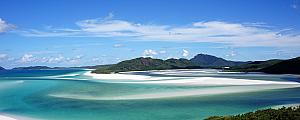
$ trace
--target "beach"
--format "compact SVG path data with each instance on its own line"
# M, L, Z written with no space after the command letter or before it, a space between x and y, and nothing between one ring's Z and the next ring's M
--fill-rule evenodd
M206 70L202 69L198 70L166 70L144 71L124 72L113 74L94 74L89 70L65 70L31 71L30 75L27 70L17 72L13 71L9 71L6 75L2 76L0 82L0 93L1 119L7 120L42 119L80 120L84 119L95 120L117 120L121 119L128 120L145 120L149 118L171 120L180 118L184 120L186 115L193 120L202 119L216 114L223 115L242 113L259 109L282 105L291 105L298 104L300 100L299 94L300 86L298 82L298 78L290 75L274 75L259 73L235 73L221 72L217 70ZM114 115L118 112L118 116Z
M17 120L17 119L10 117L2 115L0 115L0 120Z
M139 74L134 74L134 72L128 72L109 74L98 74L92 73L89 71L84 73L85 76L88 76L101 82L119 84L133 84L156 85L179 86L189 86L193 87L198 86L202 88L188 89L177 89L170 91L149 92L125 95L107 96L100 96L81 94L72 94L68 93L56 94L49 94L49 96L63 98L75 99L94 100L126 100L149 99L170 98L174 97L197 96L204 96L222 94L237 93L250 92L271 90L278 89L293 88L300 87L300 83L296 82L288 81L274 81L264 80L242 79L232 78L210 77L194 77L158 76L143 75ZM165 75L177 73L177 75L186 74L191 72L194 73L200 72L205 74L212 73L218 73L218 71L211 72L211 71L206 72L200 71L191 70L191 71L186 70L182 71L178 70L167 70L165 71L159 71L160 73ZM145 72L159 72L157 71L142 71Z
M130 74L130 72L123 73L107 74L97 74L93 73L89 71L83 74L89 76L95 79L104 80L107 82L127 83L148 84L163 84L184 85L258 85L271 84L292 85L300 85L300 83L296 82L278 81L255 80L243 79L228 78L212 77L168 77L154 76L140 75ZM160 74L165 74L162 70ZM166 71L170 73L170 70ZM178 74L182 74L178 72ZM172 74L174 73L173 71Z

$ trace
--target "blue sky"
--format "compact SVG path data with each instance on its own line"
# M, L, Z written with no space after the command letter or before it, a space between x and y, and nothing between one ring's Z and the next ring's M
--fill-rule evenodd
M16 0L0 0L0 66L8 68L20 66L42 65L55 66L77 66L115 63L119 61L144 56L166 59L169 58L190 58L199 53L210 54L230 60L248 61L249 60L284 59L300 56L300 0L262 0L191 0L130 0L126 1L114 0L41 0L28 0L24 1Z

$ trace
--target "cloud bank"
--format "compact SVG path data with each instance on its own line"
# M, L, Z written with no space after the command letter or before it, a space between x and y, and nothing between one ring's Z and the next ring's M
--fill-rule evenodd
M59 64L63 63L70 64L76 64L80 63L83 57L83 55L78 55L71 57L66 57L60 54L54 56L42 57L36 56L32 54L27 53L23 55L20 59L15 59L18 61L15 61L15 62L23 64L34 63L38 63L55 64Z
M2 33L6 32L15 28L15 26L11 24L9 24L5 21L0 18L0 33Z
M154 57L152 56L159 54L154 50L150 49L146 49L145 51L144 49L143 56L144 57Z
M189 51L188 51L184 49L183 48L183 52L182 56L186 58L189 54Z
M43 30L34 30L22 31L21 34L26 36L37 37L110 37L112 38L117 37L121 37L128 38L128 40L162 41L181 42L199 42L220 43L238 47L259 46L287 47L288 46L300 46L300 34L291 30L293 29L277 29L274 27L270 27L263 23L233 23L221 21L204 21L196 22L181 26L146 24L136 23L124 20L111 19L113 15L110 15L110 17L82 20L75 23L78 28L51 28Z

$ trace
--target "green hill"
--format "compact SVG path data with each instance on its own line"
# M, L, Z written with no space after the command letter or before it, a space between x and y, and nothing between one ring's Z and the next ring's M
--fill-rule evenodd
M216 57L211 55L203 54L199 54L197 55L190 60L192 62L197 65L205 67L220 67L229 66L233 66L245 64L248 62L244 62L232 61L226 60L222 58Z
M300 74L300 57L296 57L298 58L295 58L287 60L278 60L278 59L263 61L257 61L242 65L238 66L234 66L229 69L229 71L233 71L248 72L261 72L273 74Z
M262 68L263 69L267 67L271 66L283 61L284 60L279 60L275 59L273 60L262 61L258 61L250 62L250 63L237 66L234 66L230 68L230 71L234 71L247 72L260 72Z
M300 74L300 57L296 57L298 58L288 59L290 60L285 60L276 64L275 64L271 66L266 67L260 70L261 71L266 73L277 74Z
M296 107L287 107L289 108L284 107L279 109L270 109L260 110L253 112L251 112L243 114L232 116L214 116L204 119L205 120L300 120L300 106Z
M188 60L186 59L171 59L165 60L149 58L144 58L140 57L142 58L138 58L130 60L126 60L113 65L98 68L94 71L91 72L96 73L111 73L116 72L135 71L156 70L174 69L191 68L200 68Z

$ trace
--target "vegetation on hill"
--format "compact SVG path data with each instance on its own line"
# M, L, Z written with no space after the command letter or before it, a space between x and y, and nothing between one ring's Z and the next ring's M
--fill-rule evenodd
M280 60L276 59L264 61L244 62L229 61L222 58L220 58L210 55L202 54L198 54L193 58L189 60L181 58L182 59L169 59L165 60L149 58L139 58L128 60L123 61L116 64L104 65L89 66L75 67L55 67L53 68L45 66L39 66L21 67L13 68L13 70L38 70L61 69L97 69L92 72L95 73L112 73L130 71L137 71L154 70L177 69L186 69L205 68L222 69L226 66L230 66L230 68L225 70L226 71L250 72L263 72L273 74L300 74L300 57L292 59L286 60ZM0 67L0 70L5 70L4 68Z
M279 109L272 109L258 110L254 112L250 112L248 113L231 116L214 116L206 118L205 120L300 120L300 106L296 107L287 107L289 108L284 107Z
M184 59L171 59L165 60L149 58L138 58L130 60L126 60L121 62L117 64L109 65L94 66L90 67L92 68L98 67L93 73L112 73L116 72L135 71L153 70L176 69L181 69L186 68L184 69L203 68L221 68L224 66L232 66L228 71L251 72L262 72L276 74L300 74L300 57L292 59L286 60L280 60L276 59L264 61L244 62L240 62L228 61L214 56L202 54L199 54L190 60Z
M244 64L248 63L247 62L243 62L229 61L222 58L217 57L210 55L203 54L199 54L197 55L190 60L192 62L197 65L205 67L213 66L217 67L228 66L234 66Z
M272 60L262 61L258 61L250 62L250 63L237 66L234 66L230 68L230 71L248 72L258 72L265 68L276 64L282 61L283 60L279 60L276 59Z
M248 72L261 72L273 74L300 74L300 57L296 57L298 58L295 58L287 60L278 60L278 59L263 61L257 61L242 65L238 66L234 66L229 69L229 71L233 71Z
M266 67L260 70L261 71L266 73L277 74L300 74L300 57L296 57L298 58L295 58L283 61L278 63L271 66Z
M171 59L165 60L149 58L144 58L140 57L142 58L138 58L130 60L126 60L110 66L102 67L96 69L93 73L104 73L104 74L120 72L131 71L136 71L155 70L176 69L191 68L201 68L197 66L190 61L186 59Z

